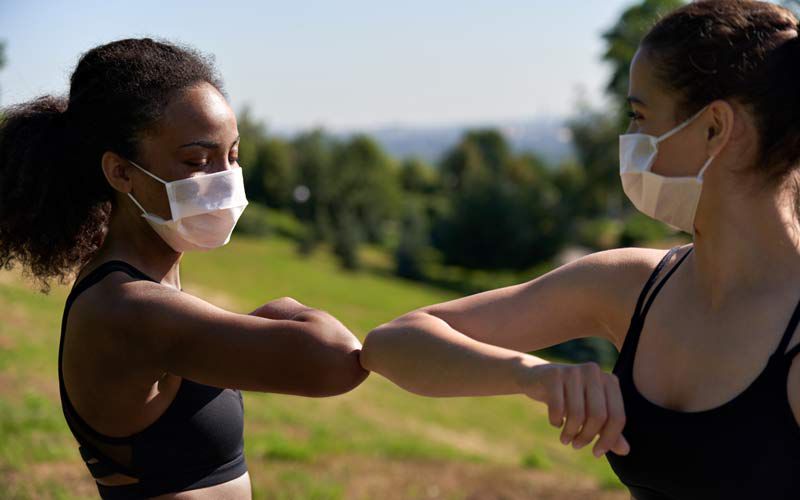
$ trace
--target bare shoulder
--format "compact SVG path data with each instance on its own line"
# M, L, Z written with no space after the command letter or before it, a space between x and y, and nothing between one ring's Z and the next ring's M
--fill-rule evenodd
M630 247L597 252L585 256L564 266L573 268L575 274L587 277L593 282L588 284L597 298L603 301L603 307L599 309L605 313L602 320L606 327L608 339L620 350L627 332L631 316L642 288L668 250Z
M149 365L154 358L145 354L153 351L154 346L150 345L159 335L149 335L158 316L169 312L170 304L176 307L181 292L161 284L134 278L121 271L113 271L85 290L77 297L70 309L67 327L71 344L86 353L98 353L97 365L107 362L112 366L125 366L149 372L158 368ZM85 354L80 355L85 361Z

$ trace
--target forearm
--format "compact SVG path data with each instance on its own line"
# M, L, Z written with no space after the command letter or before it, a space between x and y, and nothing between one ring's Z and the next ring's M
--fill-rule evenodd
M379 327L368 334L361 355L362 365L367 369L381 374L403 388L419 395L440 397L445 396L478 396L522 393L534 366L548 362L541 358L477 341L453 329L442 319L426 313L414 312Z

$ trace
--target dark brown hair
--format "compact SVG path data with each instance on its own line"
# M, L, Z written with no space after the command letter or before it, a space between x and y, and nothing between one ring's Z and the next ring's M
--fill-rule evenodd
M2 110L0 121L0 268L10 269L15 261L22 263L47 291L49 279L57 278L64 282L74 270L87 262L103 242L113 202L113 191L101 171L101 157L108 150L132 159L138 158L137 145L143 134L157 122L168 102L176 93L200 82L207 82L221 90L221 84L209 60L191 49L149 39L126 39L99 46L82 55L71 78L68 98L46 96Z
M767 2L748 0L705 0L691 3L672 12L656 23L642 41L641 46L652 59L658 80L681 97L676 110L678 121L685 119L716 99L736 100L749 107L755 118L759 143L757 164L770 180L782 181L800 162L800 42L797 18L787 9Z

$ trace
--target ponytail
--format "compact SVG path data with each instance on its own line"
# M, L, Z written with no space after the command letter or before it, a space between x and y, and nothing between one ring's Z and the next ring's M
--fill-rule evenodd
M40 282L43 292L49 289L48 280L55 278L64 283L73 269L84 264L102 243L104 230L109 216L110 188L106 183L98 166L92 180L78 174L90 170L69 164L77 159L69 151L74 145L70 139L67 118L67 99L58 97L46 96L5 110L0 121L0 267L10 269L15 261L24 265Z

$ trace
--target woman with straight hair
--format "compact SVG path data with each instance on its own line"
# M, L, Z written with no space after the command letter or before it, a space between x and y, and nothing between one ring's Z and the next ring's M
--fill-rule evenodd
M308 396L329 396L349 391L367 377L358 360L361 344L345 326L328 314L287 298L271 301L249 314L232 313L181 290L180 265L183 252L209 250L226 244L247 202L241 169L238 163L239 138L236 119L210 61L192 49L149 39L126 39L95 47L83 55L72 75L68 98L46 96L4 110L0 127L0 265L7 268L18 262L46 288L52 279L75 280L64 307L58 356L58 375L63 414L102 498L250 499L251 487L243 450L243 404L240 389Z
M561 442L580 449L595 440L594 456L604 456L636 500L800 499L800 344L800 212L800 42L797 18L787 9L762 1L710 0L687 4L659 20L642 40L631 65L629 87L630 127L619 139L621 183L625 193L641 212L692 235L693 243L666 250L623 248L591 254L525 283L421 308L369 332L361 358L364 368L381 373L405 389L426 396L467 396L522 393L547 405L550 423L561 430ZM595 362L560 365L525 353L589 335L606 338L620 351L612 373L604 373Z

